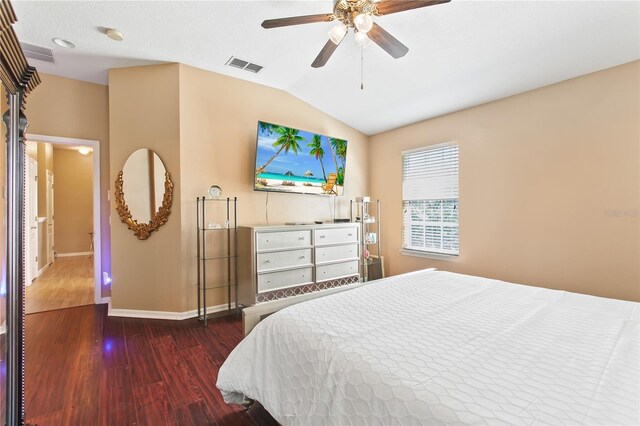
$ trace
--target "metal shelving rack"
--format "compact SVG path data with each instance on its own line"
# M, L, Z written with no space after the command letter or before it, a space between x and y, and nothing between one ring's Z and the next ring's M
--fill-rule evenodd
M197 286L198 318L207 326L208 318L214 314L207 314L207 291L217 289L227 288L227 311L215 312L216 316L227 314L238 310L237 256L238 225L237 220L237 197L216 199L203 197L197 197ZM219 228L209 228L207 224L207 204L219 202L226 203L226 222ZM225 279L214 283L207 283L207 270L211 262L223 262L222 268L226 268ZM226 253L221 255L209 256L207 250L207 237L216 238L226 238ZM234 291L234 301L232 309L232 287Z
M350 201L350 207L351 221L356 222L360 224L360 260L361 276L363 281L367 281L384 277L383 259L381 249L381 235L380 206L380 200L371 201L368 197L359 197ZM371 208L375 203L376 216L371 219L370 212ZM376 242L368 242L368 236L373 233L376 235ZM375 253L372 253L368 248L375 247ZM364 258L367 251L370 254L368 258ZM355 221L354 218L354 207L355 209Z

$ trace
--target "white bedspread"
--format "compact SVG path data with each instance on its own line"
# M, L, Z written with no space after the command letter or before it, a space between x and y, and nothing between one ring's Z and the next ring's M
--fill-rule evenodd
M291 306L265 319L237 346L220 369L217 385L228 403L239 403L248 398L258 400L282 424L308 425L481 424L611 424L640 425L640 403L639 304L520 285L446 272L422 271L375 282L356 289Z

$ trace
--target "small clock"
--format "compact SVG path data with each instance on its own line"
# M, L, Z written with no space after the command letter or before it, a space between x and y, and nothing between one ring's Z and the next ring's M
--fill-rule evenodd
M222 193L222 192L221 188L217 185L213 185L209 188L208 192L209 196L214 199L217 199L221 197Z

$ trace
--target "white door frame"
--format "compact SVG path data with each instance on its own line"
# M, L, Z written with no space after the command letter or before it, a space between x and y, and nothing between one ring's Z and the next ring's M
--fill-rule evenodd
M25 166L25 176L27 182L25 186L25 257L27 261L25 272L26 286L30 286L35 278L37 278L38 265L37 257L39 253L38 249L37 236L38 231L37 208L37 160L27 155ZM32 237L33 232L32 225L35 223L36 229L36 239L34 245ZM32 192L34 183L31 179L31 172L35 170L35 184L36 190ZM34 196L36 211L33 210L34 204ZM36 257L34 261L34 254ZM35 260L35 266L33 263Z
M45 190L47 199L46 204L46 218L47 222L46 233L46 242L47 266L51 265L55 260L55 237L55 193L54 188L55 182L53 170L46 170L46 185Z
M101 247L101 198L100 179L101 175L100 158L100 142L101 141L33 134L27 133L26 138L27 141L90 147L93 149L93 215L94 249L94 302L98 304L102 303L102 299L101 284L102 280Z

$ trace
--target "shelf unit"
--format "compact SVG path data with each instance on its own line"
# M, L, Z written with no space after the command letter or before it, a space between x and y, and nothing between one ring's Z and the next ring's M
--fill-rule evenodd
M359 197L350 201L350 207L351 221L360 224L360 260L361 276L363 281L367 281L384 277L383 259L381 253L381 239L380 200L371 201L368 197ZM376 217L371 217L370 213L373 206L375 206ZM375 242L370 242L370 236L375 234ZM375 248L375 253L371 253L371 248ZM365 256L369 253L368 257Z
M197 218L197 287L198 317L207 327L209 317L215 313L207 314L207 291L227 288L227 311L216 312L215 315L227 314L238 311L237 250L238 227L237 220L237 197L215 199L203 197L197 197ZM226 207L226 221L218 228L208 227L207 220L211 217L207 215L207 207L213 203L225 203L222 208ZM222 254L209 255L208 251L208 244L217 243L223 245ZM219 281L209 282L207 272L210 268L215 268L222 277ZM234 301L232 305L232 288ZM216 265L210 265L215 261Z

